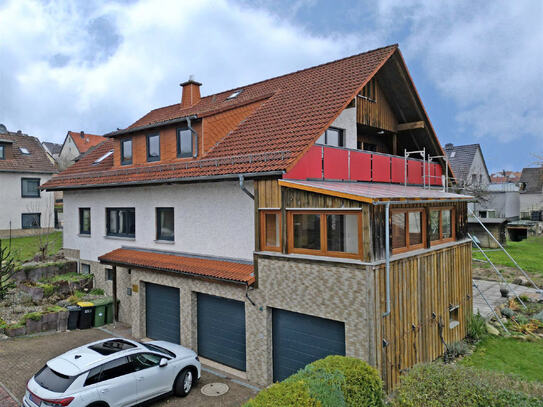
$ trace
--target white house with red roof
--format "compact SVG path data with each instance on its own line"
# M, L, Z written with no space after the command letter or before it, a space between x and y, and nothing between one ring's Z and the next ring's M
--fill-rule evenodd
M379 369L389 390L398 383L400 371L420 362L436 359L444 350L442 339L449 344L466 336L466 317L471 311L471 244L466 234L468 197L447 192L451 171L397 45L392 45L249 85L202 97L199 83L192 78L182 84L181 102L154 110L125 129L118 130L45 185L46 190L64 190L64 248L67 255L79 261L82 272L93 272L97 284L120 300L118 318L132 326L132 335L176 342L196 350L205 365L224 367L260 386L283 379L313 360L333 353L362 358Z
M57 162L60 169L63 170L72 165L81 155L85 153L91 148L106 140L103 136L96 135L83 132L85 131L77 132L68 131L57 158Z

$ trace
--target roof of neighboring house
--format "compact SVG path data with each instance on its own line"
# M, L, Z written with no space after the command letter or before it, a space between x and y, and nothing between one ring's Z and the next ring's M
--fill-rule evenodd
M492 173L490 176L492 184L493 183L504 183L509 182L516 183L520 181L521 172L517 171L500 171L498 172Z
M105 254L99 257L100 262L125 267L131 267L159 271L175 272L192 276L222 280L230 282L239 283L250 285L255 281L253 265L246 262L238 262L230 260L219 260L215 258L207 258L199 256L192 256L185 254L179 254L168 252L160 252L148 250L131 248L120 248Z
M99 144L107 139L102 136L80 132L76 132L68 131L67 135L71 136L71 137L79 151L80 154L87 152L90 148Z
M444 151L447 155L450 164L457 179L458 180L469 181L467 178L471 167L476 156L477 150L481 151L481 155L486 172L488 176L488 171L480 145L476 144L462 145L456 146L451 143L445 145Z
M412 199L423 200L470 200L474 198L470 196L444 192L440 190L430 189L425 189L418 187L393 184L385 184L360 182L352 183L336 181L309 181L279 180L279 185L292 188L359 201L371 203L382 201L391 201Z
M0 172L6 172L44 173L49 174L58 172L54 165L53 165L41 143L37 138L18 132L16 132L8 132L0 134L0 142L9 143L12 147L12 158L0 159ZM20 148L26 149L30 154L24 154Z
M525 188L520 191L522 193L543 193L543 168L538 167L536 168L523 168L520 180L521 183L525 184Z
M483 224L497 224L508 223L508 219L504 218L479 218ZM479 224L478 220L472 217L468 217L468 223L473 224Z
M392 45L299 71L204 97L191 108L183 108L177 104L153 110L127 128L105 135L112 137L148 128L172 124L188 117L200 119L214 114L260 101L261 105L234 129L202 156L189 161L136 166L125 168L113 168L113 156L97 163L96 160L114 148L114 141L108 141L99 145L73 165L45 185L49 189L88 188L107 186L185 181L203 177L233 177L243 173L247 176L279 174L290 169L387 61L395 56L393 69L404 69L405 78L409 76L397 45ZM442 152L428 120L428 131L434 147ZM241 92L234 98L227 98L237 91ZM419 100L417 108L424 111ZM415 89L410 81L408 85Z
M44 147L52 154L60 154L61 148L62 150L62 145L60 144L49 142L43 142Z

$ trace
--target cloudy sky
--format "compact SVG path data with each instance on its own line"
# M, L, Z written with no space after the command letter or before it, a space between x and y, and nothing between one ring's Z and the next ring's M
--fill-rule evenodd
M450 141L456 144L481 143L490 171L521 168L535 162L534 154L543 152L543 0L460 1L406 0L355 1L331 0L222 0L182 1L178 0L100 1L46 1L0 0L0 121L11 130L21 130L42 140L62 142L68 129L100 134L127 126L151 109L178 102L181 93L178 85L192 74L201 82L203 95L217 92L393 43L398 43L442 145Z

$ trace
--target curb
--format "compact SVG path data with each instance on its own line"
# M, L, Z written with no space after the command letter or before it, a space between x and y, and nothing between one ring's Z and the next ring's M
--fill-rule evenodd
M22 405L18 402L16 397L0 382L0 407L18 407Z

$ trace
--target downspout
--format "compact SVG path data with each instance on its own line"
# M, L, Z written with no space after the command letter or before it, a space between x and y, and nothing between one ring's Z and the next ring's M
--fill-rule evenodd
M198 156L198 151L199 147L198 146L198 135L196 131L192 128L191 123L191 117L189 116L190 117L186 117L187 126L188 128L191 132L194 135L196 148L193 154L193 158L197 158Z
M389 315L391 311L390 286L390 254L389 227L390 205L390 200L385 205L385 253L386 285L386 310L382 316L385 317Z
M243 174L239 174L239 184L242 191L250 197L250 198L254 200L254 195L245 187L244 180L244 176Z

